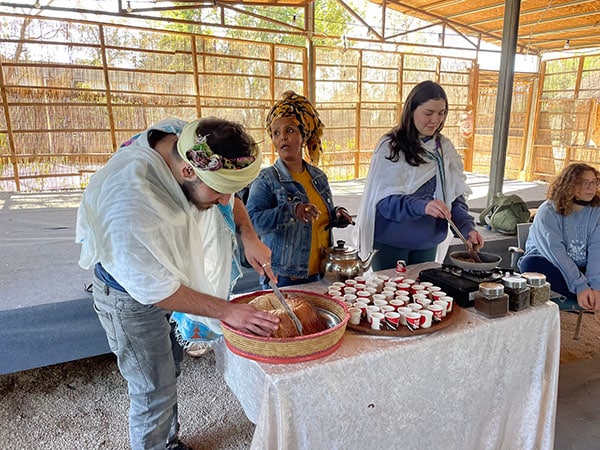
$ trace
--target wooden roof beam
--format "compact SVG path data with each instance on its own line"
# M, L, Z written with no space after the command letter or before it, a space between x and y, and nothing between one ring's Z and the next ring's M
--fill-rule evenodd
M557 34L564 33L559 40L571 39L568 37L570 33L574 33L588 31L597 29L600 35L600 30L598 25L587 25L575 26L566 24L564 27L558 28L553 28L552 30L544 31L537 31L534 33L536 37L552 36L553 38L557 36ZM525 36L529 36L530 33L520 29L519 31ZM597 45L600 46L600 37L597 41ZM583 37L590 37L588 32Z
M410 11L415 14L409 14L410 15L415 16L424 20L430 20L432 19L443 22L451 26L455 29L462 29L481 36L489 40L498 42L502 42L502 36L495 35L455 21L449 20L445 17L427 12L397 0L392 0L387 3L394 9L402 13L408 14L408 13L402 10ZM378 0L372 1L377 4L379 4ZM423 19L423 15L428 18L428 19ZM523 52L525 49L523 46L522 48Z
M483 12L499 8L504 8L504 2L498 2L477 8L469 9L452 14L447 15L448 18L455 19L469 15L477 14ZM558 5L554 5L552 9L555 10L559 8L575 6L579 6L583 4L590 3L592 4L592 9L598 2L598 0L572 0ZM528 10L521 10L521 18L525 15L538 12L542 13L549 8L547 4L545 7L535 8ZM464 0L458 0L458 3L464 3ZM496 17L495 19L500 19Z
M353 16L357 20L367 28L368 32L372 33L380 40L385 40L385 36L384 34L386 30L382 29L381 33L377 31L369 24L351 7L342 0L337 0L337 2Z
M590 15L598 15L600 21L600 12L596 11L592 13L588 11L582 11L577 13L573 13L568 11L564 14L546 18L546 17L541 18L537 16L530 17L534 14L539 14L539 10L534 12L525 12L521 14L520 21L520 27L528 25L554 23L563 20L570 20L580 18L584 18L588 19ZM479 26L499 21L499 18L495 17L471 22L472 26ZM526 22L522 20L529 16L530 20Z

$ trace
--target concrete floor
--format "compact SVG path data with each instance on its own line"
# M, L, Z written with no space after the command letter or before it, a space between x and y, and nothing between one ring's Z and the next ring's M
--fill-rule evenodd
M560 365L556 424L555 433L555 450L595 450L600 449L600 354L593 358ZM563 335L562 339L569 338Z

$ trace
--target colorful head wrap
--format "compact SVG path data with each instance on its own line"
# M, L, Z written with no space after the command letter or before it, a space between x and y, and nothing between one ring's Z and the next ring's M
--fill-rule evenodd
M292 91L287 91L282 95L282 99L275 103L269 112L266 119L266 127L270 134L272 122L276 119L282 117L290 117L299 129L304 141L306 142L306 149L311 163L317 165L323 152L321 144L321 137L323 134L324 124L322 123L316 110L307 98Z
M227 158L217 153L213 152L208 143L209 135L202 136L197 133L198 126L202 119L198 119L187 124L183 129L177 143L178 154L194 169L196 174L204 183L217 192L224 194L232 194L246 187L259 174L262 157L257 144L253 142L251 155L234 158Z

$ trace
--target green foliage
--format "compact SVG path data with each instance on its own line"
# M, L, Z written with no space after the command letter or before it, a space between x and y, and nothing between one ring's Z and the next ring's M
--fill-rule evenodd
M543 89L545 92L544 97L547 98L572 98L572 92L576 88L578 68L580 57L567 58L547 61L546 66L546 70Z
M600 70L600 56L598 55L594 55L590 56L585 57L583 69L586 70Z
M305 46L305 37L297 33L302 30L305 19L304 8L300 7L292 7L243 5L236 8L248 14L225 10L226 21L228 28L223 32L225 36L237 39L244 39L272 43L300 46ZM341 36L346 33L352 20L351 15L334 0L324 0L315 3L315 32L335 36ZM172 23L167 27L172 30L210 35L216 32L210 28L210 24L219 24L221 19L220 8L199 8L195 9L176 10L161 13L165 17L200 23L205 25L195 25L180 23ZM263 31L254 31L258 29L272 30L275 32ZM315 39L316 44L322 43L320 39ZM287 31L295 32L295 34L284 33Z

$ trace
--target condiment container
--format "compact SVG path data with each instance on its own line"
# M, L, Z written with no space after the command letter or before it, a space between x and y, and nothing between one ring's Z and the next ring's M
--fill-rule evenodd
M504 291L509 297L509 310L514 311L519 311L530 306L530 288L527 284L527 280L521 276L516 275L506 276L501 279L504 286Z
M398 260L396 263L395 273L402 273L406 272L406 262L403 260Z
M499 283L484 282L479 284L479 290L475 293L474 304L475 310L481 314L489 318L493 318L505 316L508 312L509 306L509 297L504 291L504 286Z
M526 272L521 274L523 278L525 278L530 289L530 306L536 306L545 303L550 299L550 283L546 282L546 277L544 274L533 272Z

